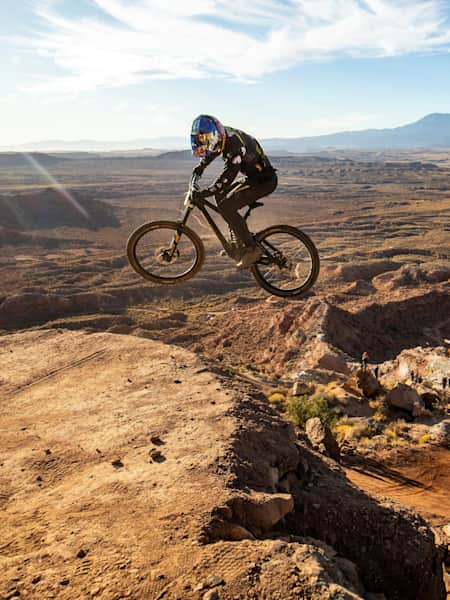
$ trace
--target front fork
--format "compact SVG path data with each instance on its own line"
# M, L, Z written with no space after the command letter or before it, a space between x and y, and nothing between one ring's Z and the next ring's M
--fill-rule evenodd
M170 248L168 250L168 255L170 256L171 260L177 252L178 246L179 241L180 241L183 229L194 206L191 202L189 194L185 198L184 208L181 219L178 223L176 232L174 234Z

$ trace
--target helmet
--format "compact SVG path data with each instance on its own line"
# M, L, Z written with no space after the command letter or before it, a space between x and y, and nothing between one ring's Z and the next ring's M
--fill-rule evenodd
M222 149L225 138L225 128L217 118L207 115L199 115L193 122L191 132L191 142L192 152L195 156L202 157L208 157L212 154L219 153Z

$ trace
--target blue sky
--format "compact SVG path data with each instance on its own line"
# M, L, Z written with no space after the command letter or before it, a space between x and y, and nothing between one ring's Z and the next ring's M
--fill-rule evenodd
M133 138L188 135L192 117L201 112L213 113L223 121L262 137L314 135L347 129L390 127L413 121L431 112L450 112L450 0L173 0L0 0L0 126L2 146L48 139L129 140Z

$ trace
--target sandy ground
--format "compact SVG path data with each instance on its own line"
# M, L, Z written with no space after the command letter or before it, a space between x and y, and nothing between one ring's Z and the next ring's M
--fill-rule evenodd
M41 330L3 336L0 351L0 381L1 415L0 502L2 509L2 534L0 538L0 597L7 599L18 597L44 600L48 598L161 599L267 598L271 600L291 598L333 598L320 592L304 596L309 565L326 570L331 562L313 559L314 547L277 540L232 542L199 545L199 533L214 509L229 497L227 455L241 425L231 413L237 398L232 389L226 388L191 351L132 336L77 331ZM419 510L436 513L442 521L449 511L444 489L448 484L444 455L436 451L434 476L418 465L398 483L393 470L383 474L348 470L349 476L365 489L405 502L409 493L424 504L408 504ZM422 484L412 486L404 479L408 477Z
M423 448L420 453L411 454L407 461L402 465L389 466L381 460L361 459L350 468L346 468L346 474L352 482L374 496L388 498L418 512L434 525L441 525L450 523L450 451L442 448L434 448L430 446L428 449Z
M180 574L196 563L200 549L195 542L202 519L223 496L224 482L215 475L212 468L233 428L232 418L224 415L230 404L228 393L191 353L156 342L118 335L52 331L24 333L3 337L0 351L2 412L1 417L2 456L0 470L0 498L3 513L0 552L2 598L18 595L29 598L135 597L156 598ZM160 450L161 456L152 461L149 451Z

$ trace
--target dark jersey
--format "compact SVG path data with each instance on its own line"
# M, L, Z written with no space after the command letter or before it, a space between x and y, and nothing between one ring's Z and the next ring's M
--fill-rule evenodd
M244 132L230 127L225 127L226 133L225 143L222 152L215 153L206 158L202 158L195 171L198 175L202 175L205 168L216 158L221 154L225 163L223 171L213 184L207 188L211 195L216 194L222 195L226 194L239 172L251 180L259 181L263 181L269 177L274 173L274 169L257 140Z

